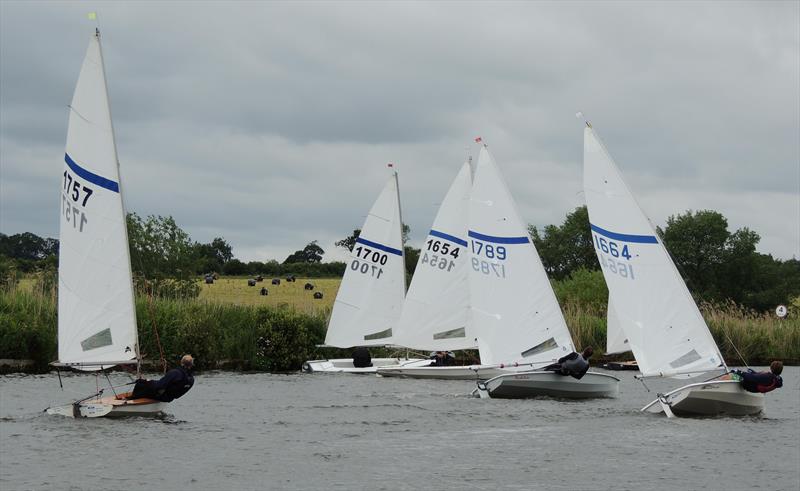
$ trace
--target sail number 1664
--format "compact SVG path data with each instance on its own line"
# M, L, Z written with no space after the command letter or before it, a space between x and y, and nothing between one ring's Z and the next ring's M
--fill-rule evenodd
M607 240L605 237L601 237L596 234L593 234L594 241L596 249L604 253L616 258L620 257L630 261L631 255L628 248L628 245L624 244L620 247L617 243L611 240Z

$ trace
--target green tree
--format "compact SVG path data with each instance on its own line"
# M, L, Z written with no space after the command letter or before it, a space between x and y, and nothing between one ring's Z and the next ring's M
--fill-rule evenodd
M225 264L233 258L232 246L223 239L218 237L208 244L196 244L197 255L199 260L199 269L196 273L205 273L215 271L222 271Z
M284 262L284 264L299 263L320 263L324 254L324 250L318 245L316 239L308 244L301 250L296 251L288 257Z
M421 250L407 245L404 248L404 255L407 285L410 285L410 282L413 277L415 270L417 264L420 256Z
M660 235L691 290L704 299L721 299L721 292L717 286L724 266L726 242L730 236L727 226L727 220L718 212L707 210L694 212L690 210L683 214L670 216L663 231L659 229Z
M579 269L598 270L599 266L593 246L587 207L582 205L567 215L562 226L550 225L545 226L541 234L536 226L529 226L529 231L546 271L551 278L558 279L563 279Z
M356 241L360 235L362 229L354 229L352 234L345 238L336 242L335 241L335 246L344 248L351 252L355 245Z
M199 287L194 277L198 262L195 245L190 239L189 235L180 228L172 217L152 216L143 219L135 213L129 213L127 217L128 233L131 256L131 263L134 274L134 280L139 291L161 297L191 298L199 295Z
M689 288L697 298L713 302L730 301L761 311L773 309L777 304L788 303L800 293L800 267L797 260L784 261L776 260L770 255L760 254L755 250L760 238L757 233L745 227L731 233L728 229L728 222L721 213L710 210L702 210L694 212L690 211L669 217L665 229L659 233Z
M250 274L250 269L248 265L239 260L234 258L229 261L227 261L223 267L222 272L226 275L238 276Z
M40 237L30 232L25 232L9 236L0 233L0 253L11 258L32 261L36 261L44 259L50 256L58 254L59 241L56 239Z

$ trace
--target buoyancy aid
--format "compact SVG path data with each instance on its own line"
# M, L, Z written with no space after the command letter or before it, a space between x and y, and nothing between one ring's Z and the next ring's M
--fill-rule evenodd
M772 383L768 384L757 384L755 388L757 392L762 393L766 393L776 389L782 387L782 378L779 376L773 376Z
M184 368L179 368L182 374L182 378L170 384L165 388L163 393L160 398L162 400L168 402L181 397L187 393L192 388L194 381L193 375Z

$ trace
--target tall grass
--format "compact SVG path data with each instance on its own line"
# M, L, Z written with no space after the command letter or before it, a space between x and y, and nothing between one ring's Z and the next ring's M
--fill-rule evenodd
M141 350L146 360L157 364L160 357L156 336L157 332L168 364L173 366L185 352L197 357L199 367L215 368L220 366L243 370L287 371L299 369L303 361L323 357L349 357L349 350L317 349L324 339L331 292L338 288L338 282L324 284L327 303L315 303L307 298L313 293L302 290L303 280L286 288L267 286L276 303L271 305L257 295L257 288L238 287L239 279L235 289L222 282L217 289L207 288L201 300L180 300L137 298L136 305ZM755 313L731 304L720 305L702 304L700 308L725 359L732 365L762 365L778 358L789 364L800 364L800 318L793 308L788 319L779 320L770 314ZM50 278L33 278L0 289L0 358L35 360L38 369L46 369L49 362L57 358L56 333L57 313L55 288ZM588 273L553 284L576 347L594 346L599 358L611 359L603 355L606 341L606 308L607 290L597 286L595 272ZM389 355L389 350L373 350L373 356ZM615 358L632 358L629 353Z
M159 339L168 365L173 366L184 353L192 353L201 369L222 366L244 370L286 371L299 369L303 361L322 356L316 346L324 340L326 320L324 315L301 313L289 306L248 306L216 302L146 298L136 299L140 349L146 361L156 363L160 360ZM0 358L35 360L37 370L46 369L48 363L57 359L57 304L54 289L40 286L40 282L34 281L19 287L0 288Z

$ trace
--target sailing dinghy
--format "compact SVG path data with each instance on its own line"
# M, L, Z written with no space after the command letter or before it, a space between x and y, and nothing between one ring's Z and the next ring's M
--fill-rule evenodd
M472 321L476 329L482 364L503 368L512 368L515 372L502 374L479 383L473 394L483 397L514 398L545 396L577 398L612 397L618 393L618 378L606 374L587 372L581 380L548 371L534 370L556 362L558 358L575 351L572 339L547 275L505 181L487 147L482 145L472 190L469 209L469 247L470 257L469 280Z
M405 268L402 235L402 224L397 173L393 172L370 210L359 236L352 250L350 259L335 300L325 339L325 346L344 348L394 345L394 335L400 315L405 292ZM401 358L375 358L370 367L354 367L352 359L312 360L303 364L303 372L317 372L376 373L377 366L426 361L418 359L412 360Z
M472 185L471 161L467 160L462 166L441 204L418 261L413 278L404 302L395 340L397 344L419 350L448 351L478 348L477 336L470 324L469 259L467 237L469 202ZM377 372L379 376L436 379L457 379L470 380L490 378L505 372L498 367L477 365L463 366L421 366L417 363L378 368Z
M594 245L610 294L609 319L609 340L614 339L619 350L632 349L643 378L654 377L687 378L722 369L727 373L727 367L712 336L686 286L664 246L625 182L618 168L588 121L584 130L584 186ZM764 406L764 395L745 392L737 381L721 380L716 378L684 386L660 396L641 410L671 415L747 415L760 413Z
M58 308L58 360L51 365L83 371L100 371L118 365L141 365L125 213L102 54L99 29L90 40L71 104L61 191ZM102 391L64 406L47 408L46 413L75 417L88 417L160 414L166 406L165 402L142 398L128 401L122 393L103 398Z

